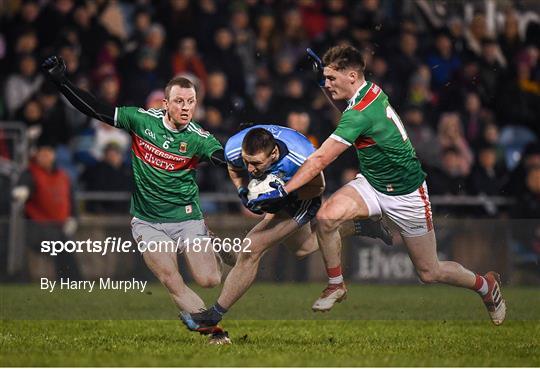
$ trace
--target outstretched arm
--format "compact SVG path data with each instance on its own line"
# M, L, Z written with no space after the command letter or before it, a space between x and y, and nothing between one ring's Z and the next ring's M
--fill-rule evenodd
M296 173L287 184L283 187L288 194L298 189L308 183L320 173L342 153L349 147L347 145L332 138L327 138L323 143L319 149L309 156Z
M47 76L53 81L60 91L70 102L75 108L84 114L104 122L111 125L115 125L115 107L99 101L91 94L78 88L69 81L66 76L66 65L61 57L51 56L42 63L42 69Z

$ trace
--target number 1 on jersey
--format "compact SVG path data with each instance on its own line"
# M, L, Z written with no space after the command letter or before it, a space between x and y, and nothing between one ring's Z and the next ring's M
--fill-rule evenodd
M403 139L403 141L406 141L408 137L406 131L402 122L397 114L393 108L389 105L386 108L386 116L391 120L392 120L397 127Z

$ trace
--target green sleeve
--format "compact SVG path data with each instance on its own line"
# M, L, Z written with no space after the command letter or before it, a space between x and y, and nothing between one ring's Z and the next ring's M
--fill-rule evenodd
M336 129L331 136L333 138L344 143L353 144L359 136L364 135L367 131L369 127L369 119L366 115L359 112L351 109L344 112L340 120Z
M201 160L210 160L211 155L216 151L219 150L223 150L223 148L221 144L213 135L210 135L206 138L202 139L201 143L199 146L199 153Z
M115 127L123 129L127 131L131 131L135 125L137 120L137 113L140 108L134 107L117 107L115 113Z

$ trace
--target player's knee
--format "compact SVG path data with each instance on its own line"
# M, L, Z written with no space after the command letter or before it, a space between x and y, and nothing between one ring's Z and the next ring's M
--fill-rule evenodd
M316 217L318 226L324 231L328 232L337 230L342 222L340 215L336 211L336 207L329 203L325 203L318 211Z
M205 288L212 288L218 286L221 282L221 277L220 273L210 273L204 276L200 276L196 278L196 282L200 287Z
M337 230L341 224L339 220L333 217L327 212L319 212L316 217L317 221L317 226L324 232L331 232Z
M298 260L302 260L303 259L309 255L314 251L311 250L299 250L295 252L295 255Z

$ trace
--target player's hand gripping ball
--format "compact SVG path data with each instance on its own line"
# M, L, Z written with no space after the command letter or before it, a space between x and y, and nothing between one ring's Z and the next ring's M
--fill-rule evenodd
M248 191L247 197L249 201L257 199L259 195L270 192L276 189L269 184L278 182L281 186L285 184L283 180L277 176L273 174L269 173L263 178L259 179L255 178L250 181L248 185Z

